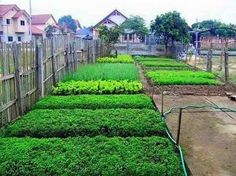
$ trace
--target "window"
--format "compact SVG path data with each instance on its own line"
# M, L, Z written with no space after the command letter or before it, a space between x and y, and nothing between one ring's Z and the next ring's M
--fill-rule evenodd
M12 36L8 36L8 42L13 42L13 37Z
M18 42L21 42L22 41L22 37L20 36L18 36Z
M25 22L26 21L22 20L20 21L20 25L25 26Z
M6 24L10 24L10 19L6 19Z
M124 35L124 40L127 40L127 34Z
M129 40L132 40L132 34L129 34Z

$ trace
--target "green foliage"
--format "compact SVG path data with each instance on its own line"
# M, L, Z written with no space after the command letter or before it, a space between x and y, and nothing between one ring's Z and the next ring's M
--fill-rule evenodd
M143 89L143 87L141 83L137 81L130 81L132 82L126 81L75 81L71 81L58 83L58 85L57 86L53 88L53 94L56 95L71 95L90 94L132 94L141 93Z
M79 68L77 72L69 75L63 80L63 82L72 80L77 81L87 81L96 80L94 81L103 80L114 80L119 81L124 80L135 81L139 80L138 70L137 69L134 64L123 64L119 63L115 64L107 63L109 64L87 64L80 67Z
M167 57L137 57L134 59L138 62L147 61L173 61L175 60Z
M34 109L73 109L77 108L86 109L102 109L123 108L129 108L144 109L142 108L149 109L153 109L154 107L152 103L151 98L145 95L141 94L136 94L138 95L91 95L69 96L49 96L44 98L37 102L35 106L34 105Z
M4 137L23 137L27 136L40 138L43 137L62 137L85 136L89 136L93 137L99 135L103 135L111 137L114 136L120 136L124 137L133 136L137 136L142 137L156 135L165 135L165 125L160 116L155 110L145 109L101 109L97 110L69 109L59 109L55 110L45 109L38 109L30 112L20 119L10 125L4 129Z
M168 139L159 137L143 137L145 138L133 137L124 138L116 137L110 138L99 136L94 138L82 137L61 139L55 138L50 139L16 138L0 138L0 144L1 148L0 157L0 175L9 175L13 176L22 175L43 175L47 176L58 175L83 176L94 175L131 176L158 175L173 176L180 176L182 173L178 156L174 151L174 146Z
M126 20L121 26L121 28L125 34L126 30L131 31L135 33L141 38L143 39L144 37L148 32L148 30L146 26L145 25L145 21L142 17L138 16L132 16Z
M71 15L66 15L68 16L61 16L63 17L59 18L58 23L63 26L65 25L73 31L76 32L77 26L75 21L72 17Z
M174 12L169 12L156 17L155 21L152 21L151 26L151 30L157 35L163 37L164 44L167 46L169 42L180 41L184 43L188 43L190 40L190 36L188 32L188 25L185 20L186 19L181 18L180 13L173 11Z
M117 58L109 57L98 58L97 61L99 63L132 63L135 61L131 58L133 57L129 55L118 55L118 56Z
M195 71L197 72L191 71L172 71L162 70L160 71L151 71L147 72L147 75L155 84L160 85L217 85L221 83L217 80L215 75L211 73L200 71Z

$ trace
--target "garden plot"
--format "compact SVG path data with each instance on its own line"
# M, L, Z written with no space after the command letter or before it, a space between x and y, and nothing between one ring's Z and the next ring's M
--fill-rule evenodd
M146 109L101 109L97 110L69 109L59 109L55 110L45 109L39 109L31 111L22 118L11 124L3 130L3 135L6 137L25 137L27 136L40 138L43 137L62 137L87 136L92 136L102 135L110 137L115 136L120 136L124 137L133 136L142 137L156 135L163 136L165 133L165 127L164 123L161 118L159 113L154 110Z
M107 57L99 58L95 61L98 63L134 63L134 61L132 57L133 56L127 55L118 55L117 58L111 57Z
M159 137L147 137L141 138L137 137L121 138L120 137L108 138L101 136L92 138L88 137L84 137L61 139L57 138L47 139L19 138L0 138L0 144L1 148L0 157L0 175L66 175L75 176L79 175L83 176L92 175L105 175L124 176L129 175L133 176L142 175L164 175L169 176L178 175L182 175L182 172L179 158L175 151L173 144L168 139Z
M152 82L157 85L219 85L222 83L221 82L217 80L215 75L211 73L200 71L178 71L160 70L158 71L150 71L146 73L147 77L151 79Z
M84 109L114 109L119 108L140 109L154 109L151 98L143 94L139 94L135 95L91 95L69 96L49 96L42 99L38 102L36 104L33 109L77 109L75 108Z

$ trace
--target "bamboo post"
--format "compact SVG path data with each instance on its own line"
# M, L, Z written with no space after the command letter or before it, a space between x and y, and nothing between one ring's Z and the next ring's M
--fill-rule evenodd
M96 40L93 40L92 45L92 63L95 63L96 57Z
M226 41L224 54L224 58L225 66L224 64L225 70L225 83L228 83L229 79L229 69L228 54L228 44Z
M207 68L206 68L208 72L212 72L212 57L213 47L213 43L211 43L210 48L208 51L207 58Z
M52 68L52 72L53 86L56 86L56 75L55 70L56 72L55 68L54 53L54 45L53 38L50 39L51 45L51 60Z
M38 81L37 83L38 97L44 97L44 83L43 68L43 51L42 42L38 40L36 47L36 55L37 71L37 81Z
M21 93L20 75L19 64L19 49L16 43L13 43L12 47L13 55L14 64L15 70L15 79L16 93L17 103L19 110L19 115L22 116L23 114L23 108Z

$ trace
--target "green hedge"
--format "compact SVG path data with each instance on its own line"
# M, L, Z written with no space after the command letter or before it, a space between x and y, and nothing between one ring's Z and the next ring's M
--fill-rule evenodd
M155 110L141 109L102 109L98 110L66 109L68 110L62 109L53 110L43 109L38 109L30 112L20 119L10 125L4 129L4 136L13 137L23 137L27 136L34 137L62 137L85 136L91 136L103 135L111 137L114 136L120 136L124 137L133 136L137 136L141 137L155 135L165 135L165 126L159 114Z
M0 175L7 175L11 176L22 175L41 175L50 176L54 175L87 176L107 175L118 176L136 176L153 175L178 176L183 175L181 169L180 160L178 156L175 152L174 147L171 142L167 139L159 137L153 137L137 138L133 137L129 138L122 138L118 137L110 138L99 136L94 138L85 137L61 139L54 138L50 139L14 138L0 138L0 146L1 150L0 155Z
M70 95L89 94L132 94L141 93L143 89L143 87L141 83L136 81L128 82L130 81L67 81L69 82L64 82L58 83L58 85L57 86L53 88L53 94L56 95Z
M122 108L135 108L140 109L144 108L149 109L154 109L151 98L145 95L141 94L136 94L138 95L90 95L68 96L49 96L44 98L37 102L34 108L43 109L60 109L67 108L72 109L76 108L87 109L101 109Z
M102 80L114 80L119 81L124 80L135 81L139 80L139 76L138 71L134 64L121 64L117 63L115 64L109 63L107 64L87 64L79 67L78 69L79 70L74 73L67 76L66 77L62 82L73 80L76 81L88 81L95 80L93 81Z
M221 84L220 81L216 80L216 76L214 74L206 72L200 71L181 71L177 70L173 71L159 70L161 71L150 71L146 74L155 84L160 85L217 85Z
M98 58L97 61L97 63L133 63L134 61L132 57L133 56L127 55L118 55L118 56L117 58L109 57Z

